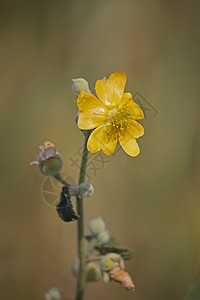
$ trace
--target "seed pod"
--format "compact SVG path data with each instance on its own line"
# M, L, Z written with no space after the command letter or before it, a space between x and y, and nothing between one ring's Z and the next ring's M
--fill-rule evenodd
M61 156L58 151L56 151L54 144L48 141L46 141L38 148L40 149L40 153L38 158L39 168L42 174L46 175L47 176L53 176L59 173L61 170L63 166L63 161Z

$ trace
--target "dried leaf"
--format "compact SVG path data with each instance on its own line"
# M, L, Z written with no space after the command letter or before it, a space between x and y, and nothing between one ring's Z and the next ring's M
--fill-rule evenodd
M135 290L135 286L130 275L125 271L118 267L117 267L115 268L114 268L109 272L110 276L110 278L117 282L118 282L124 286L127 289L131 291Z
M66 186L62 188L62 191L60 197L60 201L58 205L57 206L57 211L59 216L63 221L68 222L73 221L78 219L79 217L73 209L73 206L70 197L69 189Z
M43 162L49 159L49 158L56 157L56 150L54 144L48 141L45 141L40 147L39 145L40 153L40 158L42 162Z

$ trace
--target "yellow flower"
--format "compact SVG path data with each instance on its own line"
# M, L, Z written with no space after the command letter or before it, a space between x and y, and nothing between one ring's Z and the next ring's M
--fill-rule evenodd
M112 74L105 83L103 80L97 80L95 87L96 91L97 97L90 93L83 91L78 94L77 104L80 111L78 122L78 127L83 130L89 130L94 129L91 134L88 140L87 147L91 153L95 153L101 149L106 155L111 155L115 150L118 139L122 147L126 153L132 156L136 156L139 154L140 150L136 140L138 138L144 134L144 129L141 124L136 121L144 117L143 113L139 106L134 102L131 93L125 93L124 91L126 83L126 73L119 71Z

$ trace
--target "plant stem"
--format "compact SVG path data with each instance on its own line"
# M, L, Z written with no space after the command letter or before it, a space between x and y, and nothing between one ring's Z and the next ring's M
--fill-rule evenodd
M70 186L70 184L65 181L65 180L60 173L57 174L53 176L53 177L61 183L66 186Z
M100 261L101 260L101 256L96 256L98 257L90 257L86 258L86 262L88 263L91 262Z
M77 225L78 237L78 249L79 265L79 269L77 285L76 292L76 300L81 300L83 299L86 281L85 264L85 255L84 244L85 240L84 233L84 197L80 195L76 197L77 207L77 212L79 216L79 218L77 222L78 226ZM85 136L85 140L83 149L82 158L79 176L79 185L84 182L85 178L87 165L88 155L87 144L88 138L90 134L90 130ZM69 186L70 188L70 184L65 181L65 180L59 172L58 174L54 175L54 178L64 185Z
M78 249L79 265L79 269L77 285L76 290L76 300L81 300L83 299L86 281L85 264L85 254L84 245L85 241L84 232L84 201L83 196L78 196L76 197L77 207L77 212L79 216L78 223L77 221L78 239ZM84 147L83 148L82 159L79 176L79 185L84 182L86 173L87 163L88 157L87 142L89 135L89 131L88 133L85 137Z

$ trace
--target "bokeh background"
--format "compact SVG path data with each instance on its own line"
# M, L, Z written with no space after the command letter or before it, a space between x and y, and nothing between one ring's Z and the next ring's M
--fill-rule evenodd
M74 299L75 279L71 273L71 267L76 256L76 222L64 223L57 217L55 209L44 200L44 176L38 172L37 167L30 167L28 163L37 157L38 147L45 140L51 140L60 149L65 162L63 172L71 182L76 182L79 170L72 160L81 161L77 151L81 148L83 137L73 122L77 109L71 86L71 78L83 77L87 79L92 90L96 80L119 70L125 71L128 78L126 90L143 95L146 117L142 122L145 128L145 136L139 139L141 154L136 158L129 157L121 150L103 164L95 162L96 174L92 162L88 173L96 191L93 197L85 200L86 218L85 230L88 234L88 221L98 216L103 217L112 235L116 236L121 244L133 249L135 257L125 265L136 283L136 292L129 292L116 283L106 284L102 283L88 284L85 299L96 299L175 300L182 299L195 282L200 280L200 142L199 55L200 48L199 33L199 1L129 0L75 1L53 0L18 1L4 0L0 3L1 42L0 95L1 101L1 150L0 161L1 165L0 238L0 281L1 299L30 299L43 299L44 292L54 285L62 290L64 300Z

